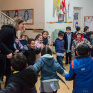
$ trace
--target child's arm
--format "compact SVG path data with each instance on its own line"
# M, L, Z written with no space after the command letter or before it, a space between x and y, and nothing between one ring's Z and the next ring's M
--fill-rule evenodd
M91 48L92 48L92 46L88 40L84 38L86 44Z
M55 64L57 72L63 76L64 78L67 73L60 65L56 60Z
M49 45L51 46L55 46L55 44L57 43L53 42Z
M72 46L72 48L71 49L73 53L75 50L75 41L73 39Z
M35 64L32 66L37 70L35 71L39 72L44 63L43 63L41 59L37 60Z
M41 52L41 48L36 48L35 51L36 54L39 54Z
M5 88L1 90L0 89L0 93L19 93L19 89L20 91L19 85L14 83L11 83L7 85L6 88Z
M70 69L68 74L65 75L65 79L69 81L75 79L76 73L75 73L73 68L72 67L72 62L70 65Z

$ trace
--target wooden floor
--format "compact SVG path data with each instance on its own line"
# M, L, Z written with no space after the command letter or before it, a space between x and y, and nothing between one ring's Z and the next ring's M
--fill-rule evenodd
M58 74L60 77L66 82L67 86L68 84L69 90L67 88L60 80L59 82L60 88L57 93L72 93L73 85L73 81L65 81L65 80L65 78ZM40 93L39 89L40 85L40 77L39 75L38 80L36 84L37 93ZM67 72L69 71L69 64L65 65L64 62L65 64L65 59L63 62L63 66L65 67ZM3 83L1 87L4 88L4 84ZM55 58L57 57L55 56L57 55L53 54ZM4 78L4 83L5 81L5 76Z

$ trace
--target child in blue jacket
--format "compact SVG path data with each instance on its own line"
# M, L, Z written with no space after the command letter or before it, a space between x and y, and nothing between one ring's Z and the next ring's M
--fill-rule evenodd
M60 65L57 61L58 60L55 60L52 54L52 52L50 48L48 47L44 47L42 51L41 52L41 58L38 60L37 61L33 66L36 70L37 72L41 70L41 81L40 92L43 93L57 93L57 90L60 88L58 83L58 79L62 79L57 75L57 72L63 76L64 78L67 73L66 72Z
M63 37L64 37L64 33L61 31L59 31L58 36L59 37L55 40L56 41L50 44L54 46L55 46L56 56L57 56L57 60L62 67L63 67L62 61L64 56L64 51L65 51L64 47L65 43Z
M71 81L69 80L73 80L73 90L74 92L72 93L93 93L93 61L92 57L88 55L89 53L89 49L88 45L84 44L81 44L77 47L76 52L78 56L77 55L76 59L74 59L70 65L70 69L69 72L65 77L65 79Z

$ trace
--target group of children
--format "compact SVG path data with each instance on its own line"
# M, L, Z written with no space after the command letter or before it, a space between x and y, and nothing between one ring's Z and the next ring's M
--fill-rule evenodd
M93 68L92 70L93 63L92 56L91 58L93 51L92 47L93 43L93 33L92 31L89 35L86 30L88 30L86 26L84 30L85 33L83 35L80 31L80 30L79 26L77 29L78 29L75 33L71 32L71 27L66 27L66 32L64 33L63 31L59 31L58 36L58 37L54 42L49 45L53 46L51 45L55 46L56 56L57 56L57 60L53 57L51 49L49 48L48 37L48 31L43 31L42 34L38 34L35 39L32 39L30 38L26 40L24 34L22 37L21 35L21 40L18 40L17 36L14 45L17 51L18 49L18 54L14 55L14 56L11 60L11 69L13 72L12 76L9 79L5 89L1 90L0 89L0 93L37 93L35 86L35 84L37 81L37 72L38 74L40 70L41 72L41 79L40 92L43 93L57 93L57 91L60 87L59 86L58 79L65 83L57 74L57 72L64 77L65 77L66 80L74 80L73 91L73 93L93 93L92 89L93 85ZM68 74L67 73L64 68L62 62L62 61L64 57L64 52L66 52L66 60L65 64L71 63L70 66L70 70ZM71 53L74 52L77 57L71 62Z

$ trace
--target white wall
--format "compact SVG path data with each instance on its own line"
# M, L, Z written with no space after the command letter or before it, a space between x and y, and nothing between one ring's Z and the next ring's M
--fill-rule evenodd
M67 27L65 26L71 26L73 29L73 23L56 23L50 24L46 22L53 22L58 21L58 17L56 16L54 19L53 14L53 0L45 0L45 29L49 31L50 36L53 37L52 34L52 32L56 29L62 29ZM93 0L70 0L71 7L71 11L70 11L72 14L72 18L67 18L67 21L69 21L73 22L73 7L82 7L83 8L82 13L82 30L84 27L84 16L93 16L93 11L92 13L93 9L92 11L93 7Z
M45 27L45 23L44 25L45 21L45 11L44 13L45 9L44 5L45 7L44 3L45 5L44 1L46 0L2 0L2 2L0 2L2 6L1 5L0 10L10 10L25 9L34 9L34 25L29 25L25 26L28 28L39 29L44 29Z

